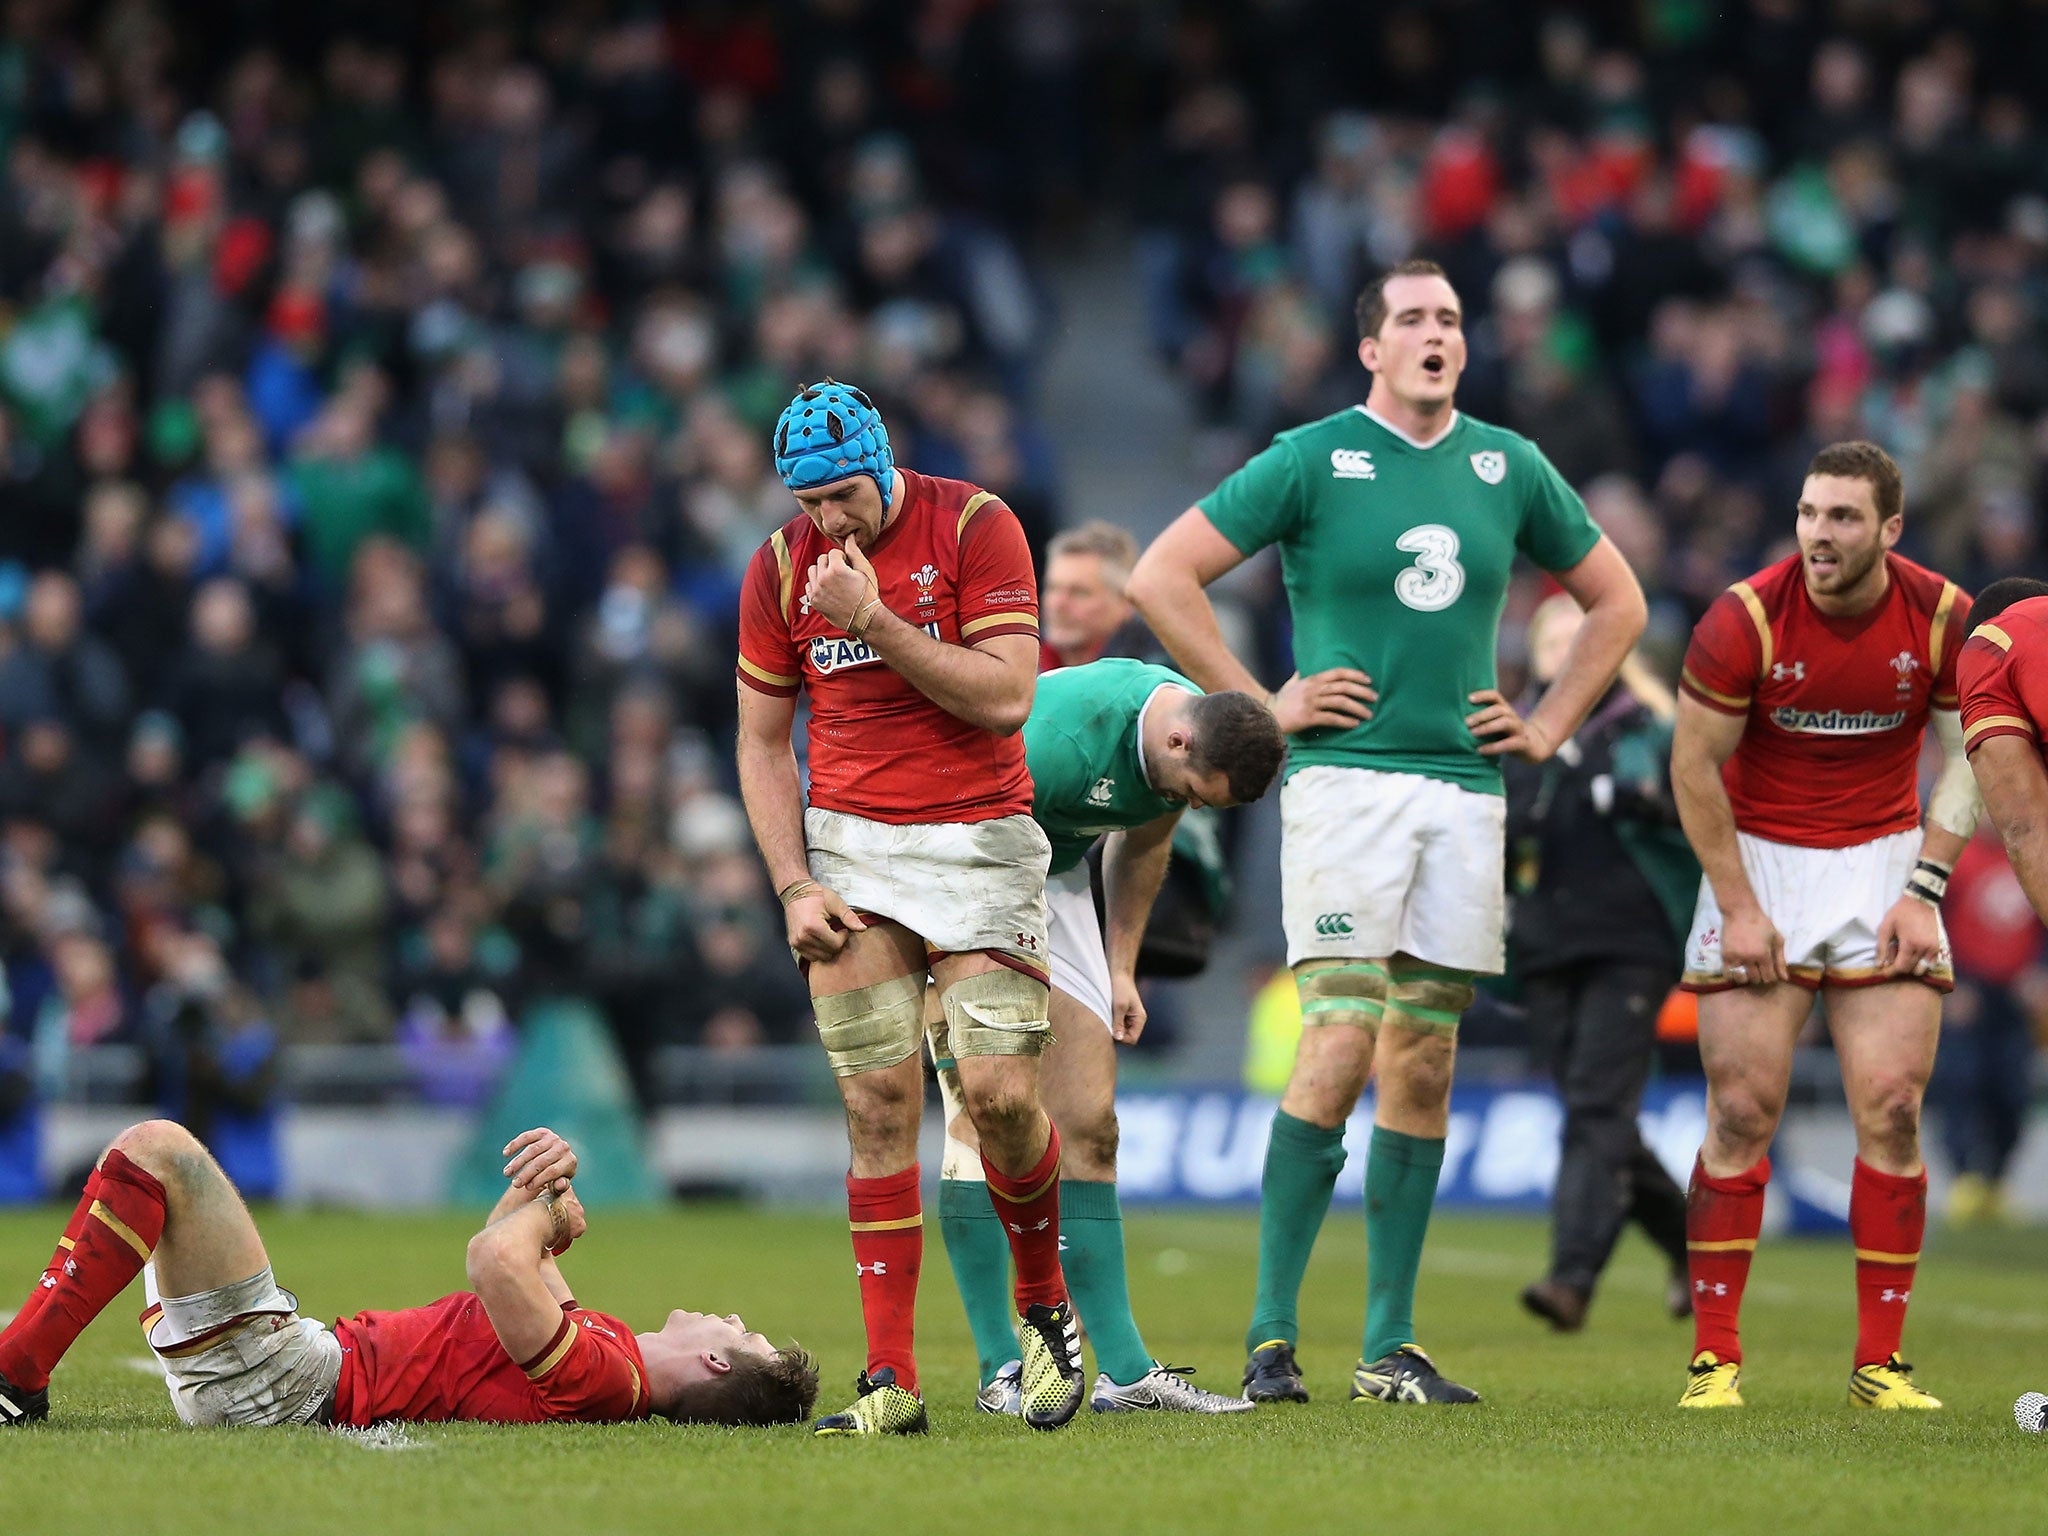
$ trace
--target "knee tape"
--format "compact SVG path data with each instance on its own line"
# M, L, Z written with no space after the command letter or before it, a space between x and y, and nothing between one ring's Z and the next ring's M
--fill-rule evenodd
M1461 1016L1475 998L1472 973L1410 961L1397 960L1391 963L1386 1018L1416 1033L1455 1036Z
M817 1025L835 1076L846 1077L895 1066L917 1053L923 1038L923 976L905 976L841 993L830 994L813 999Z
M1344 1024L1372 1031L1378 1027L1385 1009L1389 990L1389 973L1384 963L1372 961L1315 961L1305 963L1295 971L1304 1027L1327 1024Z
M947 1029L954 1060L978 1056L1011 1055L1039 1056L1052 1041L1049 1019L1049 990L1046 984L1005 966L959 979L941 994Z
M970 1145L955 1135L955 1127L967 1120L956 1060L953 1055L949 1032L941 1010L935 1019L928 1010L925 1025L930 1053L939 1086L945 1130L941 1177L950 1181L983 1181L985 1177L977 1145Z

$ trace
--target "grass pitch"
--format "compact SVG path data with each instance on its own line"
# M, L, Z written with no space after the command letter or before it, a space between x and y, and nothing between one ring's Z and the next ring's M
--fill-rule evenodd
M1426 1256L1418 1322L1442 1365L1489 1397L1473 1410L1349 1405L1343 1396L1358 1348L1365 1252L1354 1211L1327 1224L1304 1298L1303 1362L1315 1402L1222 1420L1091 1416L1048 1436L972 1412L973 1353L932 1224L920 1351L934 1434L923 1441L814 1442L803 1432L638 1426L414 1426L384 1437L298 1429L196 1432L179 1428L136 1327L139 1286L94 1325L56 1374L50 1424L0 1436L0 1528L12 1532L550 1532L688 1531L905 1533L1409 1530L1552 1532L1859 1532L1939 1524L1966 1533L2037 1530L2048 1504L2048 1442L2016 1431L2009 1404L2021 1389L2048 1386L2048 1305L2039 1296L2048 1243L2039 1233L1932 1244L1917 1285L1907 1353L1949 1409L1926 1417L1852 1413L1843 1406L1854 1325L1847 1242L1766 1242L1749 1291L1745 1411L1693 1416L1674 1411L1691 1334L1661 1314L1662 1277L1646 1246L1624 1247L1585 1335L1557 1339L1520 1312L1514 1294L1540 1267L1545 1235L1537 1222L1438 1218ZM736 1310L777 1338L794 1332L821 1356L827 1379L820 1410L839 1408L862 1358L855 1282L841 1217L701 1207L635 1215L602 1214L563 1266L584 1301L649 1327L673 1304ZM1235 1386L1256 1248L1252 1216L1139 1214L1130 1223L1134 1296L1150 1348L1214 1388ZM270 1212L259 1216L279 1276L315 1317L422 1302L461 1286L465 1219ZM0 1216L0 1306L26 1292L64 1216L49 1210Z

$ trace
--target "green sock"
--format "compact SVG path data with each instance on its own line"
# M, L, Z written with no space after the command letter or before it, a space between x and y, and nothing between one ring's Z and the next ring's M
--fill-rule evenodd
M1344 1164L1343 1127L1326 1129L1276 1110L1266 1155L1261 1190L1258 1283L1253 1318L1246 1337L1247 1354L1269 1340L1298 1341L1298 1292L1319 1230L1329 1208L1336 1179Z
M940 1223L947 1255L959 1290L979 1359L980 1385L987 1386L1004 1364L1018 1357L1018 1343L1012 1311L1009 1244L983 1182L976 1180L942 1180L940 1186Z
M1415 1137L1376 1126L1372 1133L1365 1185L1368 1250L1367 1304L1363 1359L1371 1364L1414 1340L1413 1304L1420 1258L1432 1209L1445 1148L1445 1139Z
M1093 1345L1098 1368L1119 1385L1129 1385L1148 1373L1153 1363L1134 1320L1128 1295L1122 1218L1115 1182L1063 1180L1060 1187L1060 1222L1063 1268L1075 1306Z

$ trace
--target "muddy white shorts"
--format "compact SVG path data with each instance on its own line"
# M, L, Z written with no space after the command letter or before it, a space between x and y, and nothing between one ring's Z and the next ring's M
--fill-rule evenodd
M1112 1021L1111 981L1102 929L1097 917L1088 865L1085 860L1070 870L1050 877L1046 886L1050 923L1050 984L1091 1011L1107 1028Z
M980 822L897 825L811 807L804 815L810 874L856 910L896 922L922 938L929 954L962 954L985 950L1009 955L1043 976L1048 966L1048 918L1045 886L1052 849L1045 833L1029 815L1019 815Z
M1784 939L1786 961L1792 980L1809 988L1868 985L1887 980L1878 962L1877 935L1884 918L1899 898L1919 856L1923 833L1916 828L1844 848L1808 848L1776 843L1738 832L1737 840L1744 869L1762 907ZM1691 992L1712 992L1738 986L1723 970L1721 943L1722 916L1708 881L1702 881L1685 957L1682 987ZM1953 971L1944 931L1939 962L1920 980L1942 992L1953 989Z
M143 1315L145 1337L162 1364L175 1411L184 1423L199 1427L329 1423L342 1361L340 1342L322 1323L297 1316L297 1297L277 1286L270 1268L247 1280L187 1297L156 1299L153 1266L145 1271L150 1305Z
M1504 965L1505 799L1416 774L1314 765L1292 774L1282 787L1282 919L1289 965L1312 959L1383 959L1400 952L1435 965L1484 975L1499 973Z

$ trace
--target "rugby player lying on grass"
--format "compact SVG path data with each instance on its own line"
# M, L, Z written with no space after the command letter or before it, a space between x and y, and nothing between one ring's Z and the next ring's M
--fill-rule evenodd
M626 1421L657 1414L677 1421L746 1424L797 1422L807 1417L818 1391L814 1363L799 1349L779 1350L735 1317L673 1311L660 1331L635 1334L615 1318L579 1307L554 1260L587 1226L572 1186L577 1156L563 1139L545 1128L526 1131L507 1146L509 1187L466 1252L470 1290L400 1311L360 1313L329 1328L297 1315L297 1298L277 1285L255 1225L230 1181L197 1138L175 1122L152 1119L125 1130L103 1155L42 1277L0 1339L0 1427L47 1418L49 1374L82 1330L143 1271L149 1304L141 1319L180 1418L189 1425L366 1424L382 1421Z

